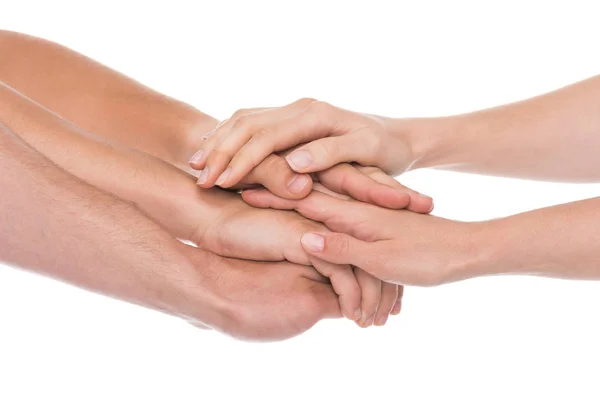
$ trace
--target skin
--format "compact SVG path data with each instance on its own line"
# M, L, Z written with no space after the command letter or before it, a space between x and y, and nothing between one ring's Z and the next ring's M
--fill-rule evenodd
M435 168L501 176L573 182L600 182L600 158L596 155L600 144L600 116L596 107L600 100L600 75L541 96L516 103L458 116L423 119L393 119L360 114L338 108L323 102L313 101L300 113L292 113L284 107L273 109L273 116L249 117L230 132L227 142L217 142L203 158L208 166L212 161L211 152L228 155L216 170L230 168L225 186L234 183L271 151L279 151L305 143L287 156L287 161L296 172L309 173L326 169L340 162L355 162L380 168L392 175L419 168ZM494 274L531 274L566 278L599 279L600 271L597 262L600 250L591 238L598 237L598 224L590 223L599 219L600 200L596 198L521 214L498 220L471 224L397 211L381 209L370 205L327 198L320 194L312 194L302 200L287 200L264 191L247 191L244 200L256 206L296 210L307 217L322 222L336 232L303 236L303 246L310 255L332 262L345 262L355 265L388 282L421 285L433 285L478 276Z
M390 210L350 200L343 200L315 191L305 199L293 200L280 198L264 190L253 190L244 194L245 200L258 207L270 207L280 209L294 209L306 217L322 222L334 232L328 233L317 232L304 235L301 242L309 255L334 263L350 263L385 281L404 285L432 286L480 276L502 274L521 274L573 279L600 279L598 260L600 246L595 239L600 235L600 227L594 222L600 218L600 199L596 198L537 210L496 220L473 223L455 221L403 211Z
M263 261L289 261L312 265L330 279L339 296L343 314L365 327L371 325L376 312L390 311L395 304L394 313L398 313L402 292L394 285L386 284L362 271L355 272L349 265L333 265L318 259L310 260L300 245L301 234L315 229L326 230L322 225L305 219L296 213L258 210L248 206L236 195L215 189L200 191L194 185L193 177L167 163L184 168L178 160L189 157L184 149L197 138L200 129L215 125L215 120L185 104L157 93L124 76L57 44L11 32L0 32L0 48L11 56L0 68L0 77L44 103L50 110L6 84L0 84L0 97L5 107L4 118L13 130L39 151L76 176L137 206L174 236L190 241L219 255ZM357 193L374 202L396 208L406 207L406 196L394 186L380 184L347 165L341 165L321 177L324 183L343 193ZM274 156L266 159L244 180L243 187L261 184L278 194L294 197L288 181L298 182L301 176L292 171L282 157ZM105 140L81 127L98 130ZM348 174L355 174L360 179L348 179ZM134 144L140 152L128 148ZM86 101L82 103L81 96L84 91ZM121 118L112 118L117 111Z
M56 278L90 290L184 318L200 326L213 328L239 339L252 340L281 340L302 333L321 319L339 316L338 301L330 285L311 267L282 263L265 263L228 259L180 243L141 213L133 206L74 177L58 167L0 124L0 183L6 192L0 198L0 261Z

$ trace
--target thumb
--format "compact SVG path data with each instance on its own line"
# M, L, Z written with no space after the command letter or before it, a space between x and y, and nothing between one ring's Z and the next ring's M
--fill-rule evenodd
M307 253L317 258L336 264L350 264L368 271L369 263L376 258L374 252L376 244L362 241L346 234L329 232L311 232L303 235L301 239L302 246Z
M369 160L369 152L364 143L360 143L356 135L347 134L349 135L333 136L324 138L313 141L291 152L286 158L287 162L294 171L301 173L308 173L322 171L341 163L346 162L357 162L361 163Z

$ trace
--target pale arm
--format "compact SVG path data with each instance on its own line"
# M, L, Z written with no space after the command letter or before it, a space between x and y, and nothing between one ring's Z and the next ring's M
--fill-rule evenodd
M534 275L574 279L600 279L600 206L600 198L596 198L527 212L501 219L482 222L468 223L402 211L388 210L353 201L344 201L315 191L303 200L290 200L279 198L264 190L245 193L245 200L256 206L283 209L294 209L306 217L322 222L333 231L305 235L302 240L305 250L311 255L330 262L352 264L385 281L401 284L430 286L480 276L500 274Z
M600 148L600 75L529 100L467 114L433 119L396 120L394 130L402 137L412 150L414 159L413 169L429 167L484 174L546 180L581 182L600 182L600 158L597 153Z

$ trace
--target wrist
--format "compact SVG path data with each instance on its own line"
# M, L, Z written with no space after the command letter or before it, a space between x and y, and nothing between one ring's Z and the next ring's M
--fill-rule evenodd
M502 262L499 261L500 255L497 248L498 241L494 240L495 235L494 232L496 228L491 220L482 222L457 222L459 226L454 232L453 237L456 239L451 243L451 247L455 249L447 270L446 278L446 282L458 281L483 276L499 274L507 272L502 270Z
M201 146L203 135L212 129L218 124L218 120L215 119L186 104L182 104L180 112L181 117L176 121L176 125L173 131L176 132L175 137L171 144L172 148L171 153L172 160L170 160L173 164L187 168L189 160Z
M460 154L465 152L466 142L464 132L470 123L468 114L448 117L395 119L390 121L390 131L394 140L401 144L393 146L396 148L403 145L408 149L409 161L407 170L412 170L424 168L434 168L455 163L461 163Z
M453 273L457 280L493 275L516 274L527 274L536 272L525 270L528 255L520 251L519 245L520 239L516 241L511 240L515 235L508 219L498 219L486 221L465 223L466 236L462 239L464 250L461 261L456 263Z
M229 303L212 280L214 272L222 269L224 260L212 253L180 243L176 241L173 251L177 257L171 260L169 279L165 279L163 289L160 293L160 297L156 301L160 310L169 314L188 320L197 321L214 328L222 328L232 317L233 311Z

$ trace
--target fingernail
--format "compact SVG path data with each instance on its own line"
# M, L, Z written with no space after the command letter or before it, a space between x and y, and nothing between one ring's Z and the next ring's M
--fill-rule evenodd
M220 185L224 183L228 177L231 171L231 168L227 168L219 177L216 182L216 185Z
M209 173L209 167L207 166L202 172L199 177L197 183L200 184L204 184L207 180Z
M216 128L213 128L213 129L207 132L202 136L202 140L206 140L214 133Z
M324 237L316 234L310 233L306 233L308 234L303 235L301 239L301 243L307 248L312 251L319 252L324 249Z
M367 327L372 325L374 320L374 316L371 316L367 321L365 325L367 326Z
M288 184L288 188L291 193L299 193L306 187L309 182L311 178L305 175L295 175L292 179Z
M299 170L304 169L310 166L313 160L311 155L308 151L304 150L300 150L295 152L294 152L287 156L286 159L289 165L295 170Z
M396 303L393 308L391 312L392 315L396 315L399 314L401 307L401 303Z
M378 326L382 326L386 323L388 318L388 314L384 315L383 315L378 318L376 324Z
M419 196L429 200L434 200L431 197L421 193L418 193Z
M194 164L199 163L202 159L204 154L204 150L200 149L193 155L189 161L190 164Z
M362 312L361 314L361 309L360 307L358 308L354 311L354 320L356 320L360 319Z

